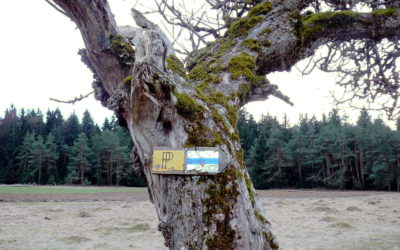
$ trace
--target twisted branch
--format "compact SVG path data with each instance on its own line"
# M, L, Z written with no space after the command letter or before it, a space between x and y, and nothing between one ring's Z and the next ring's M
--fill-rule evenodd
M81 94L79 97L75 97L74 99L68 100L61 100L53 98L48 98L52 101L58 102L58 103L75 104L77 102L81 101L86 98L93 94L95 92L93 91L89 93L84 95Z

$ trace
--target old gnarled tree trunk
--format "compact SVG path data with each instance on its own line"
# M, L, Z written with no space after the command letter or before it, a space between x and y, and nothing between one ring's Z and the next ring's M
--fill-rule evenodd
M86 48L80 51L83 60L94 73L95 80L93 84L96 97L102 104L115 111L122 124L128 128L136 147L138 158L142 165L152 200L155 206L160 223L159 227L165 239L165 244L171 249L277 249L278 245L272 233L270 224L264 215L245 167L236 126L237 112L240 107L253 100L262 100L271 94L285 99L274 86L264 76L271 72L290 69L296 62L310 55L321 45L331 40L342 41L359 38L372 38L376 40L393 37L400 26L398 9L387 15L376 15L372 13L357 13L342 11L335 14L315 14L320 16L303 20L300 13L311 1L290 0L282 1L262 1L245 16L232 23L224 36L198 52L193 58L193 64L186 67L174 56L174 51L165 35L158 27L147 20L136 10L131 10L139 28L117 26L106 0L87 0L83 1L53 0L76 24L81 32ZM217 176L173 176L152 174L150 170L153 148L161 146L179 149L186 147L207 146L218 146L229 160L229 166Z

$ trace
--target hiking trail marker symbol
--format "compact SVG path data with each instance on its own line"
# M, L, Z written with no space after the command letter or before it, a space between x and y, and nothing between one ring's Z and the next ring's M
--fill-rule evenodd
M215 175L222 171L226 167L224 163L221 159L222 154L219 148L213 147L214 148L206 147L199 147L197 148L188 148L180 150L164 148L158 148L153 151L152 173L157 174L193 175Z

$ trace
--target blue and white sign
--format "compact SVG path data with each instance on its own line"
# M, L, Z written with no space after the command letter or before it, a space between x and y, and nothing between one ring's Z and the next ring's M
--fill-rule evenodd
M215 150L188 150L186 153L186 167L185 171L190 172L201 172L218 173L219 169L219 151Z
M216 175L224 170L231 163L231 159L226 156L218 147L197 147L181 149L162 147L153 149L152 174L175 175Z

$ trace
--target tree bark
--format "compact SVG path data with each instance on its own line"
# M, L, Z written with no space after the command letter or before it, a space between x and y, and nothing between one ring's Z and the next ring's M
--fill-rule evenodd
M271 225L264 215L245 167L236 124L238 109L249 101L266 99L271 94L288 101L264 76L270 72L289 69L299 60L309 55L320 45L330 39L342 40L351 39L348 26L334 29L336 36L331 36L327 27L315 34L302 34L303 26L299 9L306 1L275 1L273 6L263 1L261 11L252 11L248 16L233 23L224 36L193 56L194 63L185 68L174 55L174 51L167 38L159 28L147 20L137 10L131 10L139 28L117 27L107 2L103 0L74 1L68 0L54 0L77 25L81 32L86 48L80 51L83 60L95 74L94 88L96 97L104 105L115 112L122 125L129 128L143 172L147 180L149 192L160 222L159 229L163 234L166 246L172 249L275 249L279 248L271 229ZM185 147L215 146L220 148L227 163L225 171L215 176L177 176L152 174L151 169L153 149L161 146L179 150ZM367 37L373 27L375 38L391 36L391 32L366 25L363 30L357 26L356 35ZM373 18L363 14L364 19Z

